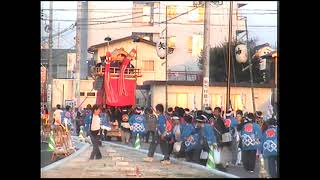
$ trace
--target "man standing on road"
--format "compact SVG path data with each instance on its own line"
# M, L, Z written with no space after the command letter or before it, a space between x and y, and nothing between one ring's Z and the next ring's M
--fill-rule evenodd
M259 141L261 137L261 130L258 124L254 123L254 117L253 113L248 113L248 114L245 121L241 131L242 147L242 159L244 168L250 173L253 173L255 168L257 150L259 146Z
M129 118L127 109L123 109L122 112L121 127L120 126L121 132L121 139L123 144L129 144L130 136L131 134L129 122L128 123Z
M61 122L62 121L62 117L63 111L62 112L60 104L57 104L56 107L57 109L54 111L53 116L53 120L52 124L56 123L54 122L57 121Z
M157 122L157 118L153 113L153 112L152 108L146 108L146 114L145 112L146 122L146 127L147 125L146 130L147 130L146 139L146 143L150 143L149 142L150 133L152 135L152 139L156 138L155 137Z
M92 108L92 117L90 122L89 123L90 137L93 145L93 149L91 154L90 156L90 160L94 159L94 157L97 159L101 159L102 157L99 147L99 142L100 138L99 134L101 127L101 119L99 115L101 111L99 106L95 104Z
M89 134L89 124L91 121L92 115L91 104L88 104L84 113L84 118L85 116L84 121L85 136L87 137Z
M238 152L238 147L240 138L238 133L237 128L238 123L236 119L233 117L232 110L229 110L226 114L225 122L225 126L230 130L232 137L231 147L232 158L231 165L234 166L236 165Z
M168 142L166 139L167 134L166 129L166 119L164 113L164 108L162 104L157 104L156 107L156 113L158 117L158 120L156 132L156 136L154 141L152 141L149 147L148 157L144 158L144 161L150 162L154 161L153 160L154 153L158 144L160 144L160 147L162 152L164 156L164 159L160 161L162 162L160 163L167 165L171 164L169 156L168 147Z
M221 165L220 163L217 167L221 169L219 170L225 171L228 164L227 162L231 161L232 155L230 147L231 145L231 139L229 142L227 139L223 139L223 134L225 134L230 133L229 128L226 127L225 122L222 117L221 112L221 108L219 107L215 107L214 110L213 115L214 121L213 125L215 134L216 134L217 144L218 142L218 147L221 151Z
M135 114L130 117L129 122L129 123L131 127L133 140L133 147L136 141L136 139L138 136L140 141L140 145L142 140L144 134L145 134L146 121L144 116L140 114L143 112L141 107L136 107ZM139 137L138 135L139 133Z
M268 126L267 130L263 132L261 141L260 148L262 151L264 157L267 161L269 174L272 178L277 178L278 170L277 172L278 162L278 155L277 151L278 147L277 139L277 124L276 119L272 118L267 121L268 125Z

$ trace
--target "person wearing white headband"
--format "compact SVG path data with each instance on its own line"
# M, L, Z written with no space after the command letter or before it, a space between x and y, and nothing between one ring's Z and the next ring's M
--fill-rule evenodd
M140 140L140 144L142 142L142 138L144 135L146 131L146 121L144 116L142 115L141 114L142 110L141 107L137 106L135 111L136 113L132 115L129 119L129 122L130 128L132 131L133 143L133 147L136 140L136 139L138 136ZM139 136L136 135L140 134L139 135Z
M230 130L232 137L231 147L230 148L232 156L231 163L232 166L235 166L237 161L238 155L238 149L239 141L240 139L239 134L237 130L238 122L233 116L233 113L231 108L226 114L226 117L224 121L225 121L225 126L226 124L227 128L230 128Z
M189 157L191 156L192 161L199 164L205 165L207 161L207 158L200 159L200 155L202 151L209 153L209 148L212 144L215 148L216 146L216 138L213 132L212 126L208 125L210 124L204 123L207 121L207 117L203 114L199 114L196 119L196 127L194 130L193 136L195 141L196 142L194 147L190 148L188 149L190 149L187 153Z
M241 131L241 140L242 160L244 169L251 173L253 173L255 168L257 150L260 145L260 141L262 134L259 125L254 122L254 114L252 113L248 113L247 115Z

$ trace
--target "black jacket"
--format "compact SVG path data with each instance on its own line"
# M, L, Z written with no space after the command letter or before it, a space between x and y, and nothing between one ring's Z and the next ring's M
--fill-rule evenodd
M224 122L222 118L223 117L214 117L215 120L214 125L214 129L217 139L218 146L222 147L223 146L230 146L231 144L230 142L226 143L222 143L221 140L222 142L222 134L229 132L229 128L225 127Z

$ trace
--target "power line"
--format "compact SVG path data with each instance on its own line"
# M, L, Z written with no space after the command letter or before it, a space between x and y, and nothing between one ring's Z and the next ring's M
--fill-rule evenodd
M100 9L86 9L89 11L98 11L115 10L131 10L134 8L120 8L122 9L114 8L104 8ZM238 8L238 10L251 11L279 11L276 9L246 9ZM77 11L77 9L53 9L53 11ZM179 4L179 8L184 7L187 9L188 8L193 7L195 6L180 6ZM223 7L219 7L219 9L229 9L224 7ZM164 10L166 8L164 7L160 7L160 9ZM50 9L42 9L41 10L47 11Z
M70 30L74 29L75 25L73 24L70 25L70 26L66 28L61 31L56 33L57 34L52 35L52 37L55 37L64 33ZM42 40L50 38L48 37L50 36L46 36L41 38Z
M203 25L203 23L184 23L176 22L172 22L167 24L176 25ZM249 25L251 26L247 26L250 27L279 27L276 25ZM219 24L211 24L210 26L227 26L229 25ZM132 28L138 27L142 27L147 26L152 27L152 25L145 25L141 26L132 26ZM125 23L129 24L134 23L132 22L113 22L116 23ZM162 22L153 22L153 24L162 24ZM145 23L147 22L133 22L135 23ZM105 22L106 25L107 24L111 22ZM235 26L240 26L238 25L232 25ZM121 27L116 27L119 28L123 28ZM88 25L92 25L94 24L90 24ZM100 24L104 24L104 23L102 23ZM93 25L98 25L96 24L95 24ZM82 23L81 25L83 25ZM128 26L127 28L129 28Z
M143 12L138 12L136 13L132 13L124 15L112 16L106 17L92 18L84 19L80 19L80 21L97 22L103 22L101 21L88 20L91 19L106 19L110 18L121 17L128 16L134 14L142 13ZM233 13L233 15L242 15L240 16L247 15L275 15L279 13L246 13L240 12L238 13ZM54 21L77 21L74 19L54 19ZM229 14L226 13L213 13L209 15L219 15L224 16ZM165 13L152 13L155 15L165 15ZM205 15L203 13L199 13L199 16ZM46 18L42 18L42 20L49 20ZM151 16L149 15L143 15L146 16ZM117 13L118 12L113 12L115 13ZM108 12L111 13L113 13L112 12ZM185 14L184 12L183 14Z

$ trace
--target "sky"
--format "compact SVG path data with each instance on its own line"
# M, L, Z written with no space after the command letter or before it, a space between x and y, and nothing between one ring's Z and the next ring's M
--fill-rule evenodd
M242 8L246 15L248 20L248 34L249 38L258 38L257 44L269 43L271 46L276 47L277 41L277 18L278 20L277 11L277 1L237 1L248 4ZM59 43L59 48L71 48L75 43L74 39L75 35L75 28L71 31L69 31L60 36ZM77 9L77 1L54 1L53 4L53 9ZM76 19L76 11L54 11L53 19ZM58 25L60 30L60 31L74 23L70 21L61 21L59 22L54 22L54 33L58 31ZM49 9L49 3L49 1L41 2L41 7L44 9ZM48 24L48 21L41 21L42 25L42 36L48 36L48 34L43 31L45 24ZM58 39L57 37L53 39L54 43L54 48L57 48L57 43ZM49 17L49 10L43 11L47 18Z
M277 1L246 1L247 5L242 8L247 9L251 9L253 13L254 12L258 12L261 14L253 14L247 15L248 23L249 38L254 37L258 38L258 40L257 44L261 44L268 43L272 46L275 46L277 43L277 20L278 18L277 11L269 11L272 10L277 10L278 8ZM273 27L249 27L251 26L275 26ZM267 14L262 14L262 13L266 13ZM273 13L275 14L270 14Z

